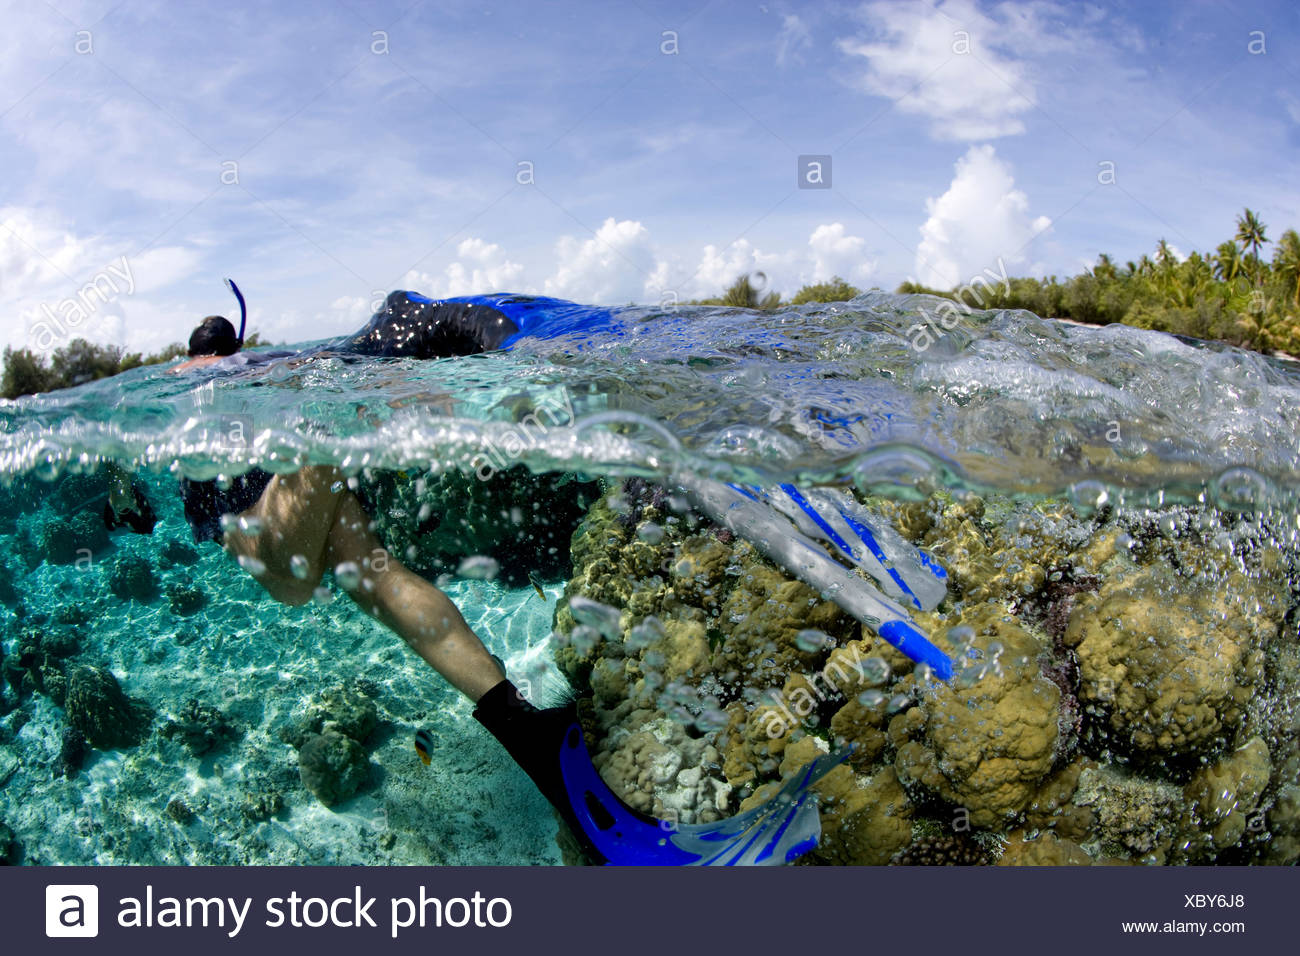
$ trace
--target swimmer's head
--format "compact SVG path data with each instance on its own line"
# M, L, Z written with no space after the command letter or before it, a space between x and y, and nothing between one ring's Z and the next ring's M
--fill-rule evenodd
M222 316L207 316L190 336L188 353L191 357L202 356L229 356L240 350L240 343L232 323Z

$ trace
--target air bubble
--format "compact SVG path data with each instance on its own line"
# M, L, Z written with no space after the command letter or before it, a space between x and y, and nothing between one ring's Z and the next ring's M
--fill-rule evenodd
M648 544L653 545L657 545L664 539L665 533L662 527L652 522L644 522L637 529L637 537Z
M959 652L963 651L972 644L976 636L974 629L971 626L962 625L951 628L947 633L947 639L954 649Z
M1269 497L1270 487L1269 480L1259 473L1247 467L1234 467L1226 470L1214 479L1211 485L1211 495L1216 505L1221 509L1227 511L1257 511Z
M822 631L815 629L807 629L797 632L795 643L799 650L808 653L820 651L832 643L832 639Z
M911 698L905 694L898 694L891 697L888 702L887 708L887 712L891 714L897 713L907 708L911 703Z
M634 653L640 651L665 635L662 624L655 616L649 616L630 630L625 645L627 650Z
M290 569L293 576L299 580L306 580L310 572L310 563L304 555L296 554L290 558Z
M475 555L464 558L459 564L457 573L461 577L476 580L491 580L496 577L500 570L499 562L487 555Z
M1069 497L1075 509L1081 517L1090 517L1099 508L1106 504L1109 499L1109 493L1105 485L1100 481L1088 479L1075 483L1069 490Z
M869 709L874 709L880 707L885 701L885 696L882 691L875 689L868 689L859 694L857 698L859 704Z
M580 624L569 633L569 642L578 656L586 656L596 647L600 640L600 634L595 628Z
M313 600L317 605L324 606L330 604L333 600L333 594L327 586L321 586L314 589L312 596Z
M887 661L879 657L872 657L863 661L860 670L863 682L870 686L879 686L889 681L893 670Z
M343 589L351 591L359 587L361 579L361 570L355 562L342 562L334 567L334 575L339 584Z
M587 626L611 641L617 641L622 637L621 620L621 612L615 608L582 596L575 596L569 600L569 609L575 621Z
M246 571L255 577L263 575L267 571L265 563L255 557L244 555L238 556L238 564Z
M705 733L723 730L729 724L729 717L724 711L714 705L706 708L696 719L696 726Z

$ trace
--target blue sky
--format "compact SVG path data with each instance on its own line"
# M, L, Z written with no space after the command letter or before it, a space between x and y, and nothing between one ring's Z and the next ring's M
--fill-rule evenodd
M385 291L403 286L438 295L512 289L607 303L673 301L717 292L740 272L762 270L782 293L837 273L860 286L892 289L909 277L949 286L983 272L1072 275L1104 250L1125 261L1151 251L1161 237L1183 253L1228 239L1243 205L1259 211L1272 237L1300 224L1300 12L1291 2L1094 4L678 2L579 3L401 2L215 4L22 0L0 7L0 296L3 344L49 347L74 335L146 350L185 338L198 317L233 307L219 280L233 275L250 297L251 326L273 340L302 341L356 328ZM831 156L831 189L797 189L799 155ZM66 304L98 276L101 295L79 311Z

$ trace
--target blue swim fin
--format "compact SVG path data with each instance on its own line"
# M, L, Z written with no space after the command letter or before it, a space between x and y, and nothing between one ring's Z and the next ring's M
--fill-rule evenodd
M815 847L820 837L820 817L811 787L850 754L851 749L840 750L813 761L784 783L775 797L758 807L715 823L678 826L630 809L609 789L593 766L572 707L538 711L507 681L502 681L480 699L473 716L496 737L561 815L588 857L595 862L611 865L679 865L702 866L782 865Z
M820 488L802 490L786 482L769 493L753 487L747 489L758 498L771 505L791 519L803 534L826 541L842 556L868 573L889 597L915 610L931 611L941 603L947 592L947 572L924 552L907 542L886 522L869 512L843 490Z
M560 760L566 792L583 833L609 865L755 866L788 864L817 846L821 832L820 815L811 787L850 755L851 748L829 753L803 767L786 781L776 795L758 807L714 823L679 825L659 821L630 809L605 784L592 764L576 722L566 736Z
M673 477L673 483L687 492L694 505L723 527L750 542L774 562L834 602L916 662L929 666L936 677L946 680L953 675L953 661L918 628L908 610L830 556L822 546L800 530L798 523L817 528L816 536L830 540L841 552L899 589L915 610L935 607L946 591L946 573L929 559L915 558L921 570L909 566L906 576L898 570L908 563L886 556L882 561L867 543L870 536L884 552L862 512L850 510L847 504L813 498L824 507L820 511L792 485L781 489L784 508L779 508L762 489L722 483L684 472ZM801 518L797 524L787 520L787 512L797 508ZM851 537L863 542L859 547L849 544ZM923 582L927 576L934 579L934 586Z

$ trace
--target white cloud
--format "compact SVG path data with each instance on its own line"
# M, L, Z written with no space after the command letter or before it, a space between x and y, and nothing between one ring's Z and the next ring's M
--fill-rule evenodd
M404 276L402 282L404 286L434 297L449 297L493 291L530 291L519 286L524 269L522 265L509 259L499 245L470 236L457 246L457 259L448 264L440 276L413 270Z
M540 284L528 281L530 275L546 274L516 262L498 245L477 237L464 240L457 249L457 258L437 274L412 270L403 277L403 286L436 297L503 291L539 292L584 303L622 305L630 303L655 304L717 296L743 274L749 274L761 288L791 294L800 286L838 276L860 285L873 274L877 263L868 256L865 238L849 234L842 222L817 225L804 247L768 252L742 238L726 246L705 245L696 257L656 245L642 222L607 218L592 238L564 236L554 246L555 262ZM356 325L378 306L359 297L344 296L331 304L330 311L317 317L333 325L352 319Z
M823 282L837 276L853 283L859 283L869 278L875 269L875 261L867 257L865 239L847 234L843 223L820 224L811 235L808 242L812 263L812 271L804 281L814 283Z
M75 235L47 217L31 210L13 207L0 208L0 287L10 299L51 294L58 285L72 286L97 255L108 255L95 240Z
M870 3L860 11L875 36L839 40L841 51L867 59L867 70L860 83L870 93L896 100L900 111L930 118L934 137L949 140L985 139L1024 132L1024 125L1019 116L1036 103L1036 92L1026 64L1011 53L1042 34L1033 11L1018 11L1008 5L998 8L994 16L985 15L969 0L948 0L933 7L921 4Z
M922 239L917 252L916 267L919 280L927 286L947 289L961 284L987 269L999 271L999 261L1009 270L1027 262L1026 250L1036 236L1052 224L1046 216L1031 217L1027 195L1016 188L1010 168L997 157L991 145L972 146L956 164L954 177L944 195L926 200L928 218L921 228Z
M153 249L140 255L129 257L130 269L135 282L136 291L152 292L194 275L199 263L199 255L194 249L172 246Z
M785 14L782 19L782 26L778 36L778 45L776 61L779 66L784 66L789 62L803 63L802 51L811 46L811 34L808 26L797 14Z
M617 305L646 300L647 290L657 273L656 256L650 242L648 230L639 221L610 219L605 220L592 239L581 240L571 236L562 236L555 246L558 263L555 273L544 281L544 291L549 295L586 302Z
M765 289L778 287L781 280L789 277L794 257L791 253L767 253L756 248L747 239L740 239L725 247L720 248L711 244L704 247L698 267L679 292L682 299L718 296L742 274L748 274ZM766 282L757 279L758 273L762 273Z
M18 207L0 208L0 289L4 290L7 321L0 325L0 344L48 352L80 337L97 344L123 346L135 350L149 350L178 339L176 312L150 303L147 295L192 276L201 258L195 249L177 246L160 247L136 256L122 254L126 244L106 237L82 235L61 220L41 210Z

